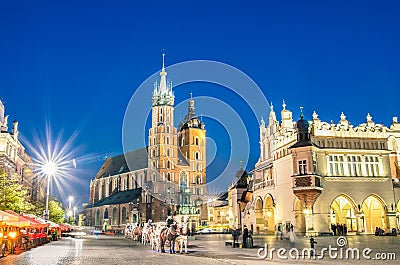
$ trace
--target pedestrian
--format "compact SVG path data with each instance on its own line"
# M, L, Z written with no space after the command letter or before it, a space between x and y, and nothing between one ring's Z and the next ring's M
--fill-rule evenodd
M342 235L342 233L343 229L342 224L338 224L338 229L337 227L338 231L338 235Z
M247 239L248 243L248 245L247 243L248 248L253 248L253 240L252 236L253 234L252 230L249 230L248 241Z
M283 236L282 230L282 226L280 223L278 226L278 235L279 235L281 240L283 240L282 236Z
M311 254L314 258L315 256L315 244L317 244L317 243L312 236L310 239Z
M294 232L293 226L291 226L289 232L289 237L290 247L291 249L294 248L296 239L296 236Z
M244 225L243 234L243 239L242 248L247 248L247 240L249 233L248 229L246 225Z
M166 225L168 228L173 224L173 220L172 216L168 216L166 220Z
M347 235L347 225L345 224L343 224L343 234L346 235Z
M332 222L331 227L334 237L336 234L336 227L335 223L333 223Z

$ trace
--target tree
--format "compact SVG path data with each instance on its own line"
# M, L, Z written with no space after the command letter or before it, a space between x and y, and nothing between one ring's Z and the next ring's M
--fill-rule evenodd
M62 208L62 204L53 199L52 199L50 200L49 201L49 220L56 223L62 223L64 220L65 211ZM38 216L42 216L45 209L45 204L42 202L34 202L34 209L28 212Z
M61 223L63 222L65 213L62 207L61 203L53 200L50 200L49 203L49 219L53 222L58 223L56 224Z
M14 175L8 176L4 170L0 168L0 210L11 210L18 213L24 211L31 211L34 207L29 201L28 194L28 190L21 184L20 184L18 179Z

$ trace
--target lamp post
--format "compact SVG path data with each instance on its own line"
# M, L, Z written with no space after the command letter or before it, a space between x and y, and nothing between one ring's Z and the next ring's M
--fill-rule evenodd
M73 221L75 225L75 221L77 221L75 219L77 207L73 207Z
M47 179L47 183L46 202L46 208L44 214L45 220L48 220L49 218L49 208L48 210L49 202L49 195L50 183L51 177L55 174L57 170L57 166L54 162L50 161L47 161L42 167L42 172L46 175Z
M69 204L67 213L68 219L67 217L67 222L70 222L71 221L72 213L73 215L72 208L72 202L74 198L71 196L68 197Z
M73 197L71 196L70 195L68 199L69 201L69 205L68 210L71 210L72 209L72 205Z

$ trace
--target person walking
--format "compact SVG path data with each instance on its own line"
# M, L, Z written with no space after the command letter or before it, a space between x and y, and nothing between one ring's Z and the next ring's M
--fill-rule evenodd
M315 241L313 237L310 238L311 255L313 257L315 257L316 252L315 249L315 244L317 244L317 242Z
M249 233L248 229L246 225L244 225L243 233L243 237L242 248L247 248L247 240Z
M279 236L282 241L283 239L282 225L280 223L278 226L278 232L277 236Z
M291 226L289 230L289 236L288 234L290 245L290 247L291 249L295 247L296 235L295 235L293 226Z

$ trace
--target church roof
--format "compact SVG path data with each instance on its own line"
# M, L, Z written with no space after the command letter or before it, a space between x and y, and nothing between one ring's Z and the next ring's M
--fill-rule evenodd
M179 149L178 151L178 165L187 166L189 166L190 165L187 159L182 153Z
M239 168L241 169L236 173L235 178L236 176L237 181L233 187L234 188L248 188L248 184L247 179L248 181L248 175L247 170L246 172L243 168Z
M147 147L143 148L132 151L116 156L109 158L108 157L94 178L97 179L106 177L138 170L140 169L144 169L148 167L148 158Z
M122 204L131 202L137 199L141 196L142 188L136 188L138 189L134 189L123 191L121 191L112 195L108 197L106 197L99 201L87 207L87 208L100 207L98 206L111 205Z

